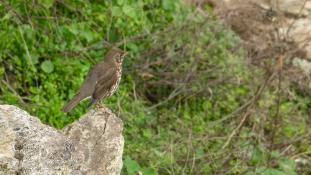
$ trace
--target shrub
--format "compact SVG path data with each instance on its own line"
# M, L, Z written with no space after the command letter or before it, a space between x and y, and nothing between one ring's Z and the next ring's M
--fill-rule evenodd
M124 174L132 174L137 171L149 174L281 174L300 172L310 172L305 162L302 167L293 160L306 160L310 151L308 110L310 100L293 87L276 72L271 77L271 72L247 64L243 48L239 47L239 38L233 33L225 28L213 17L203 17L190 7L184 6L180 1L150 0L128 1L123 0L111 1L56 1L52 0L26 1L15 0L7 1L0 1L0 51L1 103L16 104L38 117L45 123L60 128L80 117L87 109L84 101L70 113L65 114L60 110L65 101L74 95L90 66L100 60L107 50L102 45L103 39L116 43L129 52L124 63L123 79L116 95L103 101L124 121L125 150L124 155ZM270 60L271 68L275 62Z

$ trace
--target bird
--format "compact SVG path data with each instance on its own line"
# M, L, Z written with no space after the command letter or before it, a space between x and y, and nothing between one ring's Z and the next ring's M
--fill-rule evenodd
M97 103L101 99L108 97L114 94L118 87L121 79L122 69L122 65L123 59L126 53L126 52L114 46L110 48L110 49L102 60L100 61L91 68L81 86L76 94L63 106L62 111L66 113L71 111L79 102L87 98L91 97L90 100L89 107Z

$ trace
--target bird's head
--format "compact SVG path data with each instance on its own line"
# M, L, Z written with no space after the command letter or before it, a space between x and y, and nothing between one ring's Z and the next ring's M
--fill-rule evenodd
M115 58L114 62L115 61L118 63L122 63L123 59L127 53L124 51L116 47L113 47L110 52L112 52L113 58L114 60Z

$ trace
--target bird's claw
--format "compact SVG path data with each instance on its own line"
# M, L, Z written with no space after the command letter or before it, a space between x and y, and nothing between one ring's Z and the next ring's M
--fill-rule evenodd
M94 105L94 109L97 111L102 108L106 108L106 106L105 105L101 103L98 103Z

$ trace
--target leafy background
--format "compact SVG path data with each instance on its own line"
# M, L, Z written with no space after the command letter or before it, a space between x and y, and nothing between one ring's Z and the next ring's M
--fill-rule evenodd
M205 10L211 17L204 17L197 13L194 8L179 1L155 0L73 1L61 0L0 0L0 78L0 103L13 104L25 109L45 123L60 128L77 119L86 112L86 102L83 102L68 115L61 112L62 105L75 93L90 67L103 57L107 50L102 43L103 38L112 43L121 43L121 48L127 50L128 54L123 65L124 70L121 85L116 95L102 101L108 106L124 121L124 130L125 142L123 174L130 175L140 171L145 175L164 174L296 174L311 174L310 157L311 147L309 107L310 99L296 87L291 85L285 80L279 82L264 69L247 63L245 50L239 46L240 40L233 32L227 29L212 15L212 8L206 5ZM268 63L273 67L275 63L272 61Z

